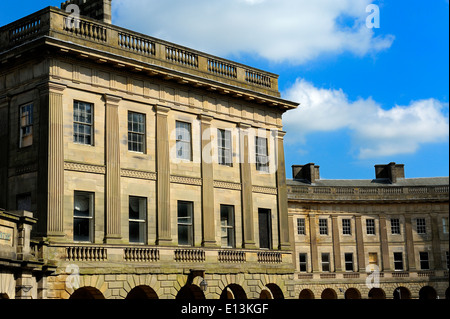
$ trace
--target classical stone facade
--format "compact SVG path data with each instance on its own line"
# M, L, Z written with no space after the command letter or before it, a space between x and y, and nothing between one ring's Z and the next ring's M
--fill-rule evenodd
M296 274L295 289L300 298L441 298L448 298L449 238L448 222L449 202L449 178L405 178L404 166L392 163L387 165L377 165L375 180L320 180L319 167L314 164L293 166L293 180L288 181L289 214L293 228L293 240L295 244Z
M277 75L259 70L127 30L110 24L110 1L73 1L62 4L63 9L79 5L81 17L57 8L49 7L0 29L0 150L0 206L8 210L26 209L34 212L37 223L33 229L33 248L52 272L46 273L46 298L117 298L150 296L154 298L233 298L277 298L291 295L293 267L288 225L287 194L283 151L282 113L298 105L280 98ZM14 298L13 292L3 292Z
M378 178L372 181L323 181L314 164L294 168L294 180L286 182L282 124L282 113L299 105L280 98L277 75L111 25L111 0L72 1L61 4L65 10L77 5L81 15L50 7L0 28L0 205L3 209L0 213L0 298L99 299L241 299L393 297L394 290L401 298L438 295L443 297L448 286L448 219L448 178L405 179L402 165L376 166ZM379 266L381 290L369 290L366 284L368 264ZM399 234L391 235L389 226L393 218L398 219ZM322 253L328 254L328 261L322 260ZM342 235L343 219L347 233ZM395 271L402 263L403 271Z

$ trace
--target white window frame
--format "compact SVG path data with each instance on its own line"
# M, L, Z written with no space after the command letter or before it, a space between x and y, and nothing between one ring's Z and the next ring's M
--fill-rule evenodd
M346 253L344 254L345 270L347 272L353 272L355 271L354 262L354 254L352 253ZM351 256L351 260L347 260L348 255L349 256ZM349 267L351 264L351 269L348 269L348 265Z
M394 270L397 271L404 271L404 262L403 258L404 256L403 252L395 252L392 254L394 254L393 258L394 264ZM401 269L397 269L397 264L398 264L401 263ZM401 259L396 259L400 254Z
M262 172L269 172L269 166L268 140L267 138L261 137L256 136L255 140L256 158L256 167L257 171Z
M306 253L299 253L299 271L302 273L307 273L308 271L308 254ZM306 257L304 261L302 261L302 256ZM302 270L302 265L304 268L304 270Z
M427 226L426 219L424 218L417 218L416 221L416 228L417 234L422 235L428 234L427 233Z
M305 218L298 218L297 221L297 227L298 235L306 235L306 222Z
M90 145L90 146L94 145L94 104L86 102L78 101L74 101L73 110L73 140L75 144L86 145ZM89 114L86 110L86 106L90 106L91 110ZM90 143L86 143L86 139L88 136L90 139ZM84 111L80 110L80 106L84 105ZM84 129L88 128L90 132L86 133ZM80 141L81 137L83 137L83 142ZM80 128L84 131L81 134ZM81 120L84 117L86 120ZM87 120L90 117L90 121Z
M319 234L322 236L328 236L329 232L328 227L328 219L324 218L320 218L319 221Z
M228 249L236 248L235 231L235 206L229 205L220 205L221 213L220 211L221 221L221 242L222 248L230 248ZM223 219L223 214L225 208L227 216L226 220ZM226 244L223 242L226 241Z
M74 191L74 211L73 216L74 228L75 226L75 221L78 220L87 220L89 224L89 229L88 227L89 235L88 234L89 239L86 241L80 240L76 240L75 237L75 228L74 231L73 238L74 242L87 243L93 243L94 241L94 204L95 194L91 192L78 191ZM89 212L88 216L86 216L76 215L76 204L77 206L76 197L79 196L84 196L88 197L89 204Z
M133 196L129 196L129 244L145 244L147 240L147 198L143 197ZM132 223L138 224L139 228L139 241L132 241L130 233ZM131 205L132 205L131 200L138 200L139 218L132 218L130 215L132 209Z
M391 234L394 235L401 235L401 226L400 219L398 218L391 218Z
M352 235L351 224L351 219L343 219L342 222L342 234L345 235Z
M176 121L176 150L177 158L183 160L192 161L192 124L188 122Z
M223 129L218 129L218 161L219 165L231 167L233 167L233 150L232 135L231 131Z
M146 152L146 114L130 111L128 111L128 150L132 152L140 153L145 154ZM134 117L136 114L138 117L138 122L134 121Z
M366 229L367 235L371 236L376 235L376 226L375 219L366 219Z

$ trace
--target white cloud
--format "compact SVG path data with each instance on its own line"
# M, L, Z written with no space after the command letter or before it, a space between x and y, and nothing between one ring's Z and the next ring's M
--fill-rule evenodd
M242 53L253 54L273 61L300 64L311 60L323 54L337 54L348 52L361 56L389 48L393 41L393 35L375 36L374 30L367 28L365 23L367 14L365 9L372 0L202 0L114 0L114 23L150 35L214 54L225 56ZM345 25L338 21L348 21Z
M448 105L433 99L413 101L407 106L394 106L389 109L383 109L377 102L370 98L350 101L345 93L341 90L317 88L311 83L303 79L298 79L294 85L286 92L286 98L303 104L298 109L287 113L284 118L285 130L289 133L287 142L294 143L294 139L304 143L308 134L316 132L332 132L344 129L348 129L357 148L359 158L363 159L394 155L415 153L422 144L444 142L449 140L449 128Z

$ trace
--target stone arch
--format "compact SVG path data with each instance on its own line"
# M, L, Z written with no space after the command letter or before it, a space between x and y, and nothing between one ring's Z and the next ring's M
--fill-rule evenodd
M321 295L321 299L325 299L328 300L333 299L337 299L337 295L336 291L330 288L328 288L324 290Z
M267 289L263 289L260 294L260 295L259 299L263 300L274 299L274 298L271 292Z
M305 289L300 292L299 299L308 300L316 299L315 298L315 296L313 292L309 289Z
M384 290L380 288L372 288L369 292L368 296L370 300L371 299L386 299L386 294Z
M225 288L222 292L220 299L230 299L243 300L247 299L247 296L244 289L239 285L235 284L231 284L226 287Z
M436 291L433 287L429 286L424 286L419 292L419 299L424 300L433 300L437 299L438 296Z
M273 297L273 299L284 299L284 295L282 290L281 289L277 284L271 283L269 284L266 285L266 286L270 291Z
M97 289L93 287L83 287L74 291L74 292L70 297L70 299L93 300L98 300L105 299L104 295Z
M204 300L206 299L204 293L199 286L198 286L194 284L188 284L180 289L176 297L177 300Z
M345 291L345 299L361 299L361 294L359 290L355 288L350 288Z
M394 290L393 295L395 300L404 299L411 299L411 294L410 290L405 287L398 287Z
M134 288L130 291L125 299L132 300L136 300L159 299L157 294L156 293L151 287L145 285L141 285Z

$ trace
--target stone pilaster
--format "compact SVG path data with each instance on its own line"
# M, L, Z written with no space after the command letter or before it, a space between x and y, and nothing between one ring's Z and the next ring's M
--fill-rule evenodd
M171 217L170 208L170 168L169 145L169 139L168 116L170 108L158 105L155 106L156 116L156 154L157 180L157 239L156 243L159 245L172 245Z
M416 270L415 255L414 247L414 243L412 229L412 220L410 216L405 216L405 224L406 246L406 255L407 261L406 263L408 267L408 270L412 271Z
M318 272L320 271L319 266L319 260L317 244L317 234L316 219L316 215L314 214L309 214L310 244L311 254L312 268L312 272Z
M340 239L339 232L338 217L336 216L332 216L332 225L333 245L334 260L335 266L335 271L338 272L342 271L341 251L340 246Z
M105 95L106 118L105 133L105 152L106 174L106 190L105 195L106 221L105 243L120 243L121 237L121 201L120 196L121 192L120 183L120 149L119 126L119 122L118 109L121 98L119 97L109 95Z
M440 239L439 222L439 215L435 213L432 213L430 217L431 217L431 224L432 244L433 258L434 262L434 266L431 266L435 269L442 269L442 263Z
M365 252L364 243L363 232L362 217L360 216L356 216L355 221L356 219L356 239L357 247L358 263L358 267L360 272L364 272L366 271L365 258Z
M0 154L3 154L0 157L0 189L2 190L0 193L0 208L7 209L9 208L7 204L8 192L8 178L9 156L9 106L10 98L7 96L1 96L0 99Z
M201 123L202 145L202 162L201 166L202 170L202 221L203 247L215 247L216 245L215 233L214 198L214 183L213 164L210 144L212 143L211 136L211 122L213 118L209 116L201 115L200 117Z
M240 154L241 158L240 162L242 189L241 195L242 201L243 238L243 248L254 249L256 248L255 237L253 222L253 193L252 177L250 159L250 152L249 135L248 130L251 126L244 124L240 124Z
M50 82L39 87L40 91L40 125L39 148L38 201L38 217L40 221L40 225L39 232L48 237L64 237L63 217L64 179L64 145L63 136L64 132L63 119L63 92L66 86Z
M380 267L383 271L389 271L391 267L390 268L389 248L387 232L387 228L386 217L383 213L379 218L380 224L380 233L381 251L382 257L381 255L382 265L380 265Z
M276 172L278 195L277 194L278 214L278 222L279 244L279 250L290 250L291 248L289 232L288 205L287 191L286 176L285 164L284 143L284 137L287 133L281 131L276 133L276 143L277 141L276 153L275 155L277 159L277 174Z

